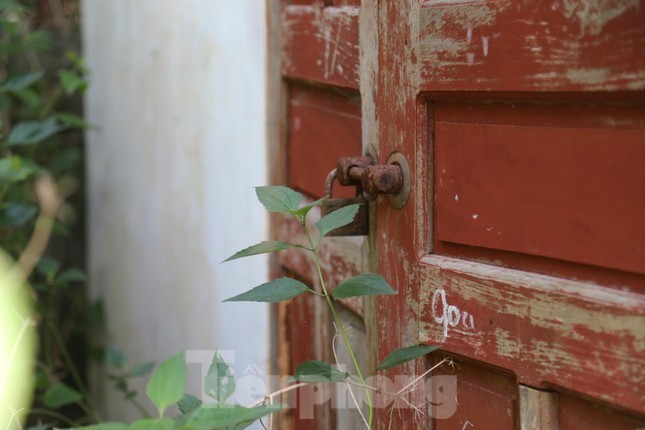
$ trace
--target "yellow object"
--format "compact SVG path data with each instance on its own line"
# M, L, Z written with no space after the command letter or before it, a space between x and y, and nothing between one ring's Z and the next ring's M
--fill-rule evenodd
M11 271L10 261L8 257L0 251L0 429L6 430L20 429L30 404L33 388L34 369L36 345L36 334L31 301L27 286L22 284L15 271Z

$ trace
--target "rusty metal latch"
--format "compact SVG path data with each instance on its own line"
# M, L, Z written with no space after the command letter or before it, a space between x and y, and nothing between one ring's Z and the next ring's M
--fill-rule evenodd
M392 206L397 209L402 208L407 202L410 190L410 174L408 162L401 153L395 152L389 156L386 164L380 165L375 163L372 157L368 156L360 157L341 157L336 168L329 174L326 184L327 199L323 202L322 209L323 216L339 208L353 204L360 204L359 212L352 223L333 232L335 236L356 235L368 235L369 220L368 201L373 201L380 195L385 195ZM341 186L355 186L357 191L355 198L332 198L332 192L333 182L337 179Z
M336 168L339 184L343 186L360 186L366 199L371 201L376 199L379 195L386 195L390 203L394 208L399 209L405 205L409 196L410 188L410 171L406 158L400 152L394 152L388 158L385 164L376 164L371 156L359 157L341 157Z

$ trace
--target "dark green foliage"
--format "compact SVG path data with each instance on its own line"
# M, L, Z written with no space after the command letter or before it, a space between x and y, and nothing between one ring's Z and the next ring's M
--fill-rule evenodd
M51 25L43 32L37 19L36 6L47 3L33 0L0 0L0 124L0 247L17 261L32 237L40 212L40 203L34 186L38 177L46 172L58 184L61 192L67 198L66 213L73 215L54 222L48 247L28 280L34 292L40 341L34 409L43 411L29 416L27 424L51 423L50 427L62 425L64 421L52 417L49 412L64 416L67 420L91 422L94 418L93 408L88 398L84 380L86 323L83 260L70 256L85 254L78 246L84 242L79 227L73 225L72 220L79 217L78 207L83 207L82 196L63 184L82 184L82 129L87 126L80 116L81 93L87 86L85 68L77 54L71 52L78 45L69 29L78 28L70 19L64 31ZM59 43L63 39L72 43Z

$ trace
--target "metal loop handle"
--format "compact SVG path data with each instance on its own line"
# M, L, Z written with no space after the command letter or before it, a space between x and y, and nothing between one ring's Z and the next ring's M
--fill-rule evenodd
M326 195L329 198L333 197L332 196L332 190L333 182L338 176L338 172L337 168L334 168L328 175L326 179L325 185Z

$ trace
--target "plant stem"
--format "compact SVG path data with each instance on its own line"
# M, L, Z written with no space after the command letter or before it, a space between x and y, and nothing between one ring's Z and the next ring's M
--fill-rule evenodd
M51 333L56 344L57 345L66 364L69 372L76 385L76 387L86 400L89 411L86 412L91 412L91 415L95 422L99 422L100 420L95 407L89 394L85 387L81 378L63 340L54 326L52 321L46 316L44 316L45 322Z
M30 414L34 415L38 415L49 416L57 419L71 426L76 427L78 423L71 420L63 415L51 410L36 408L30 409Z
M261 399L252 404L247 407L251 408L260 405L267 401L267 400L272 401L273 397L277 396L308 385L312 385L309 383L298 383L284 388L275 392L268 394Z
M150 418L150 415L143 405L140 403L134 398L128 400L137 408L142 415L143 418Z
M447 358L444 358L443 360L434 366L429 369L420 376L415 379L411 382L399 390L397 394L402 394L411 387L412 387L421 380L428 374L445 363L451 361Z
M362 374L361 370L350 342L341 320L334 307L333 302L326 288L324 280L320 261L317 249L318 247L313 245L313 241L309 232L305 225L302 225L311 247L317 269L322 291L336 323L341 333L361 383L365 384L365 379ZM368 424L371 429L373 418L373 409L371 397L369 390L365 387L364 391L366 396L369 412Z

